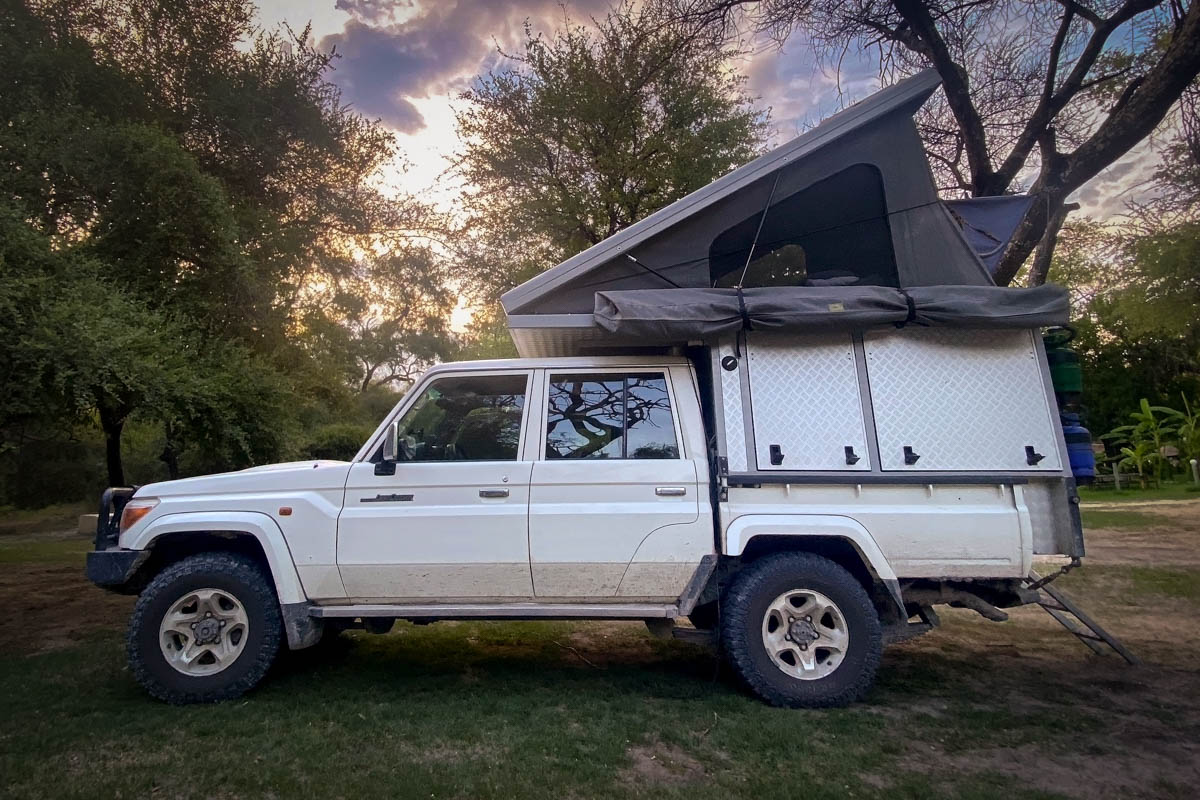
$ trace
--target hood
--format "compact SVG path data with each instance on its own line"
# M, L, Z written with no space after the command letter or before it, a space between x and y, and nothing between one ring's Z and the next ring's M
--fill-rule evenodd
M344 487L350 466L349 462L325 460L308 460L258 466L232 472L214 474L148 484L138 490L137 497L171 497L183 495L226 493L256 493L278 491L339 489Z

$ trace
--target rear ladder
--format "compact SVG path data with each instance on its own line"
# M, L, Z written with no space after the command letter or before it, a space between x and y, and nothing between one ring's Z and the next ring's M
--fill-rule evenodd
M1038 604L1044 609L1069 632L1096 653L1102 655L1106 652L1104 646L1108 646L1132 666L1142 663L1121 642L1105 630L1062 591L1050 585L1050 581L1059 576L1052 575L1044 579L1035 572L1031 572L1029 577L1025 579L1026 586L1040 592Z

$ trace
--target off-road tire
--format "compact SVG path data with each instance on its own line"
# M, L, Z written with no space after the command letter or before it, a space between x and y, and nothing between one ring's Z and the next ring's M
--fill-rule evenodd
M722 649L735 672L757 696L774 706L797 708L823 708L844 706L862 698L873 684L882 652L881 627L877 612L862 585L843 567L823 557L806 553L781 553L755 561L737 574L727 590L721 606L720 635ZM781 594L794 589L806 589L822 593L836 604L844 617L850 638L847 651L841 664L828 676L813 680L801 680L788 675L775 665L763 642L762 625L769 604Z
M153 697L171 704L208 703L236 698L255 686L266 674L279 650L283 634L279 603L270 580L250 558L232 553L213 552L191 556L170 565L152 579L140 595L131 618L127 638L128 661L134 677ZM227 591L237 598L246 611L249 621L247 640L235 661L221 672L206 676L190 676L176 670L163 655L159 642L159 629L163 616L186 591L208 587Z

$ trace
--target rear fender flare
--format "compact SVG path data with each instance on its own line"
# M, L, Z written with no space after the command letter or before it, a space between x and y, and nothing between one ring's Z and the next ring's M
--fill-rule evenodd
M749 542L756 537L763 536L803 538L817 536L843 539L851 544L865 564L885 586L900 610L902 619L906 617L898 579L892 567L867 529L854 518L834 515L789 515L751 514L738 517L730 523L725 532L725 554L729 556L741 556Z

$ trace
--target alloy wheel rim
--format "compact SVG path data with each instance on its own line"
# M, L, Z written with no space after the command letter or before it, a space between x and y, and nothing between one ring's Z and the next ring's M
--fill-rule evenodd
M245 647L249 630L248 616L241 602L232 593L211 587L188 591L176 600L164 615L159 629L159 645L163 656L174 669L188 676L199 677L217 674L234 663Z
M762 636L764 647L775 666L790 677L802 680L819 680L832 674L844 661L850 638L844 615L835 603L822 593L808 589L793 589L782 593L770 603L764 615L762 626Z

